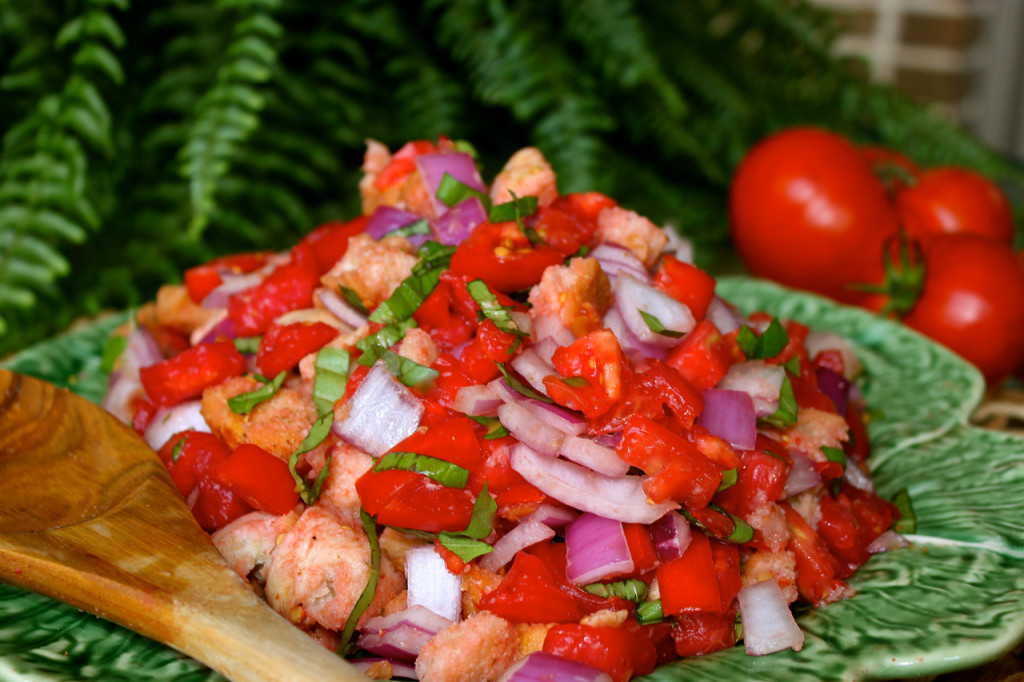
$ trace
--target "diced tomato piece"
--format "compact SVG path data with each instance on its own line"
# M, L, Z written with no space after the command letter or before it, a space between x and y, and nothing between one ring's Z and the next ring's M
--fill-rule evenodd
M693 265L680 260L670 254L662 257L654 277L655 287L687 306L697 320L703 319L714 295L716 281L711 275Z
M463 372L459 360L447 352L441 352L430 367L440 374L435 380L425 396L428 401L434 401L443 406L450 408L454 403L455 398L459 390L464 387L477 384Z
M245 359L232 342L224 340L211 343L202 343L183 351L175 356L140 369L140 379L148 397L155 405L162 407L172 406L186 400L200 396L204 389L218 384L229 378L240 375L248 370Z
M295 263L287 263L277 267L269 276L256 286L233 295L228 301L228 313L235 332L240 336L252 336L264 333L274 320L281 315L295 309L310 307L312 303L312 293L319 283L318 275L306 267Z
M811 408L829 412L838 413L835 404L830 398L817 388L816 384L808 377L796 377L792 375L788 375L795 399L800 408L804 409Z
M539 282L543 273L549 266L561 264L565 256L555 248L545 245L533 246L514 222L492 224L486 221L475 228L473 232L458 245L450 263L450 269L454 274L481 279L493 290L506 293L528 289Z
M741 566L739 546L735 544L709 539L711 550L715 565L723 608L728 608L733 602L742 586L741 575Z
M820 502L820 516L817 531L831 553L841 563L836 577L848 578L871 556L866 547L876 538L891 526L893 519L898 513L890 503L867 491L862 491L843 482L836 498L825 496Z
M466 529L471 521L475 498L469 490L446 487L419 473L405 470L388 470L374 473L371 469L356 481L356 489L365 510L381 524L428 532L459 531Z
M717 569L709 538L702 533L696 532L691 535L691 541L681 557L661 564L657 569L657 580L660 588L663 611L667 616L696 611L719 612L723 610L722 596L720 590Z
M553 204L540 208L533 222L534 229L543 242L557 249L566 256L576 253L582 246L590 243L596 230L596 220L588 216L577 213L566 197L559 197Z
M462 371L477 383L485 383L499 376L499 370L496 363L510 361L513 356L513 348L517 340L516 335L500 330L491 320L487 319L479 325L476 335L463 349L459 360Z
M482 461L481 445L474 428L475 422L468 417L460 415L447 418L426 431L414 433L394 446L393 452L413 452L444 460L470 470L476 468Z
M743 360L743 355L734 338L723 335L711 321L705 318L700 321L682 340L679 345L671 350L666 360L667 364L677 370L683 378L700 390L713 388L727 372L730 365Z
M438 146L428 140L417 140L408 142L392 155L391 159L377 175L374 180L374 188L383 191L405 180L415 169L415 159L418 155L437 152Z
M595 224L601 212L606 209L617 206L617 202L606 195L595 191L571 193L558 197L553 204L559 208L570 212Z
M591 419L601 416L623 397L629 370L625 357L614 334L609 329L598 329L578 338L570 345L556 349L552 357L552 363L562 377L545 377L544 383L550 397L557 403L582 412Z
M448 351L471 338L477 325L476 318L465 315L460 308L451 283L442 279L413 314L418 326L429 334L443 351Z
M812 364L815 369L820 368L826 368L840 375L844 375L845 364L842 353L836 349L829 348L820 351L814 358Z
M733 446L723 439L710 433L701 424L695 424L688 432L688 439L703 455L716 464L724 471L732 469L739 469L741 462L739 454Z
M213 476L219 482L225 485L254 508L276 515L285 514L293 510L300 500L299 496L295 489L295 484L286 462L256 445L244 442L233 450L229 456L214 467Z
M638 632L627 627L595 626L572 623L555 625L547 631L542 651L567 659L576 661L608 673L614 682L626 682L634 676L644 675L653 671L657 662L656 650L651 640Z
M254 510L244 500L230 489L212 478L204 478L198 484L198 494L192 509L192 513L201 527L208 532L216 531L229 523Z
M132 416L132 429L141 436L143 436L151 423L154 416L159 409L155 404L143 397L133 401L134 409Z
M228 273L241 274L251 272L265 265L272 252L266 251L235 254L215 258L204 264L186 269L184 273L184 282L190 297L194 302L199 303L214 289L223 282L223 274Z
M462 558L442 545L440 538L435 538L434 543L434 549L443 560L449 572L455 575L460 575L464 570L466 563Z
M323 322L306 323L298 322L284 325L272 324L260 341L256 362L259 369L267 378L274 378L279 372L292 370L304 356L317 351L338 335L337 329Z
M849 401L845 416L849 429L849 438L844 444L845 453L859 463L864 463L870 455L871 448L866 426L864 413L860 405L853 401Z
M829 551L824 541L787 502L779 502L791 532L791 537L787 546L795 555L797 572L797 586L800 597L812 604L818 606L835 601L836 595L846 589L846 583L838 577L839 567L838 561Z
M653 540L647 527L641 524L629 523L624 523L623 527L630 555L634 563L634 575L638 576L657 567L659 560Z
M736 629L735 624L736 608L734 607L721 613L703 612L682 613L674 617L675 624L672 630L672 637L675 643L675 651L678 656L683 657L704 655L732 647L736 642Z
M211 469L230 456L230 450L220 439L209 433L190 430L174 434L161 448L158 453L183 498L190 496L201 480L209 476Z
M720 506L735 515L743 517L766 504L776 502L784 491L786 479L791 468L791 463L785 457L785 449L759 433L758 450L745 451L741 453L742 463L738 471L736 484L718 494L715 499Z
M642 371L627 375L624 397L611 409L591 424L590 432L594 434L621 431L630 416L639 414L656 421L663 421L669 414L680 429L690 429L703 407L703 398L700 392L673 368L658 360L650 360Z
M671 499L679 502L690 509L697 509L707 506L721 483L722 471L695 448L693 444L664 426L641 415L634 415L628 419L616 451L623 460L641 469L652 478L644 482L644 489L650 499L656 503Z
M346 254L350 238L365 231L365 227L369 220L369 216L360 216L350 221L330 221L320 225L303 238L302 243L309 246L315 256L317 265L317 274L322 275L331 269Z
M573 596L564 591L546 563L534 555L524 552L518 552L510 569L496 589L484 595L478 606L514 623L570 623L579 621L585 614L579 607Z

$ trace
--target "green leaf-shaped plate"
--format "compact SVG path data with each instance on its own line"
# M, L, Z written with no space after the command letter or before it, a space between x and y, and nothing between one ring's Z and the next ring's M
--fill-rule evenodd
M873 445L872 472L881 494L888 495L903 487L909 488L919 518L912 548L874 556L852 580L857 597L800 615L799 620L807 636L804 650L761 657L746 656L741 647L663 667L645 679L662 682L737 679L810 680L854 680L928 676L982 664L1012 649L1024 636L1024 439L967 426L967 419L983 395L984 382L974 369L944 349L903 328L859 310L840 307L821 299L743 277L722 279L718 292L747 311L762 310L840 333L854 341L866 369L862 388L870 406L880 414L869 426ZM131 680L190 681L221 679L201 665L122 628L37 595L0 584L0 680ZM28 349L6 363L9 368L64 385L94 401L101 399L105 379L98 360L105 335L121 318L112 318Z

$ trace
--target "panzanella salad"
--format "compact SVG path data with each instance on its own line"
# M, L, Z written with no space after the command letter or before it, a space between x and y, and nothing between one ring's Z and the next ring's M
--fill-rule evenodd
M876 495L867 472L863 403L853 383L859 363L844 339L765 314L742 315L715 294L715 279L693 265L684 241L601 193L560 194L551 168L537 148L524 148L486 185L466 144L442 140L410 142L394 153L370 141L360 184L363 216L319 226L288 252L233 254L185 271L183 285L167 285L112 342L121 347L104 406L131 424L159 454L195 516L229 563L285 618L374 677L429 680L627 680L672 660L742 644L752 656L803 647L803 636L789 609L795 601L820 607L853 595L847 580L873 553L906 545L892 525L907 513Z

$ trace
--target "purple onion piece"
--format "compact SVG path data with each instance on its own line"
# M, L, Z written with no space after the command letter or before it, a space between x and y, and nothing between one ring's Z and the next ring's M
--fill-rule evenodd
M680 558L691 541L691 529L687 520L678 513L671 512L666 514L648 526L659 559L664 562Z
M582 663L550 654L542 651L538 651L530 654L511 666L503 673L497 682L549 682L554 679L563 682L612 682L611 676L607 673Z
M755 447L756 435L756 420L753 401L750 395L741 391L718 389L707 389L702 392L704 400L704 407L697 421L712 434L725 440L738 449L751 450Z
M433 229L436 240L442 244L449 245L456 245L469 236L476 227L487 220L487 214L482 203L479 198L474 196L464 200L446 211L433 222Z
M819 389L835 404L838 414L845 416L850 393L851 382L842 375L826 367L820 367L816 369L816 376Z
M566 575L570 581L581 584L588 584L618 574L631 572L635 566L630 554L622 522L585 512L565 529L567 557Z
M377 240L389 233L422 219L417 214L386 205L380 205L372 214L365 227L365 233Z
M472 158L469 154L460 152L440 152L420 155L416 157L415 162L435 207L437 215L442 214L449 209L443 202L436 198L437 191L446 173L458 181L479 192L486 192L485 186Z

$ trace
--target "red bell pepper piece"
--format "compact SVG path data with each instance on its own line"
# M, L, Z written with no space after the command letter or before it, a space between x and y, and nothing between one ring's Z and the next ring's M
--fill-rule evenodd
M338 335L337 329L323 322L306 323L298 322L285 325L273 324L261 338L257 354L256 364L262 374L271 379L281 372L293 369L304 356L317 351Z
M238 336L251 336L264 333L275 319L285 313L295 309L310 307L312 303L312 293L320 282L317 273L300 264L291 262L279 266L265 279L256 286L233 295L228 301L228 314L235 332Z
M241 497L252 507L276 515L285 514L293 510L300 500L299 496L295 489L295 484L286 462L254 444L244 443L233 450L229 457L218 463L213 470L213 477Z
M232 342L226 340L199 344L183 351L177 355L140 370L140 379L149 399L158 406L167 407L201 395L204 389L218 384L229 378L240 375L248 370L245 359Z

